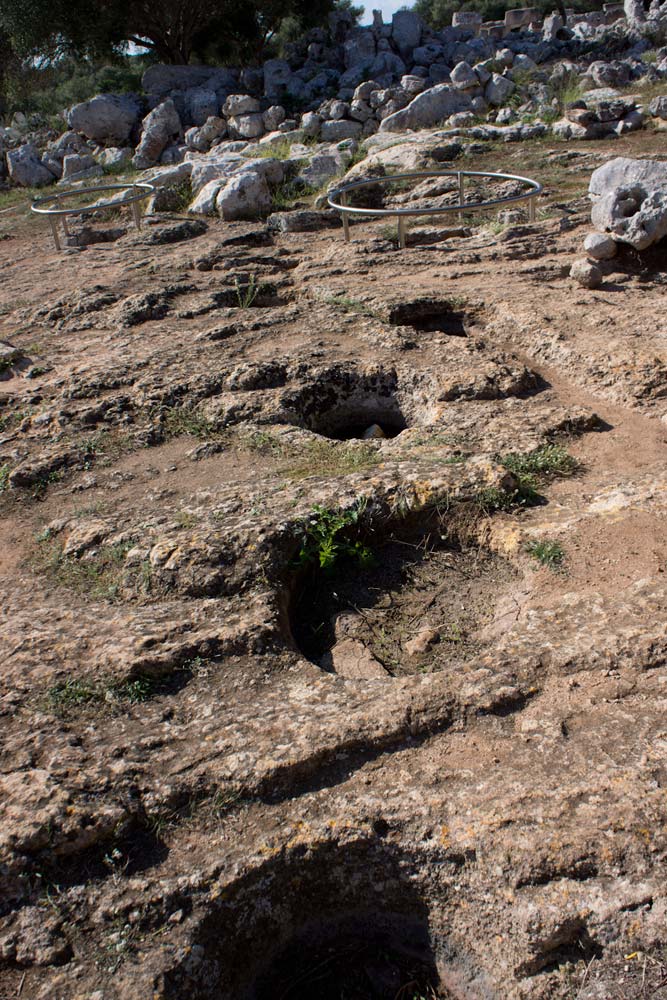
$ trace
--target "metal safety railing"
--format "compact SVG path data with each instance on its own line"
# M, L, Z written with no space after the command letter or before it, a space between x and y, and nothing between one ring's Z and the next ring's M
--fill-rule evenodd
M57 251L62 250L57 223L60 219L65 236L70 236L67 224L67 215L81 215L94 211L131 205L135 228L141 228L141 212L139 203L155 191L154 185L142 182L121 184L103 185L94 187L73 189L37 199L30 205L32 213L48 216ZM124 197L90 204L80 207L44 207L55 204L57 206L67 199L92 194L96 195L102 192L116 190L128 192Z
M406 241L405 219L409 217L444 215L456 213L462 222L464 214L528 200L529 221L536 221L536 199L544 188L536 181L522 176L480 171L424 171L369 178L353 181L335 188L328 197L328 205L341 212L346 243L350 238L350 215L369 217L396 217L398 228L398 246L404 249ZM380 209L355 206L348 204L348 195L351 191L380 184L389 184L399 181L451 177L457 179L458 203L452 206L416 208L387 208ZM518 182L529 186L529 190L516 195L510 195L481 202L465 202L464 181L465 177L479 177Z

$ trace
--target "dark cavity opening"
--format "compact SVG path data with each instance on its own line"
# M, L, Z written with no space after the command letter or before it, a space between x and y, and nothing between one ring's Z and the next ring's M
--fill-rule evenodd
M363 918L358 915L349 921L322 927L291 943L278 957L257 983L254 1000L383 1000L446 996L438 990L438 977L428 938L423 927L412 921L400 919L398 927L392 926L387 914L381 916L374 913Z
M393 325L410 326L416 330L426 332L440 332L449 336L468 337L471 323L469 315L465 311L453 308L449 302L428 300L418 301L399 304L393 307L390 312L389 320Z
M324 412L313 414L307 422L307 426L316 433L337 440L394 438L409 426L394 396L371 393L364 395L356 392L352 397Z
M332 426L328 432L320 430L318 433L336 440L379 439L388 439L397 437L407 426L403 419L387 418L381 415L376 419L358 416L346 419L342 423Z

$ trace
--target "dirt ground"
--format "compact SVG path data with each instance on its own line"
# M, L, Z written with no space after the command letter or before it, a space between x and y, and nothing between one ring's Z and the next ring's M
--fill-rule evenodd
M0 354L0 645L2 652L0 825L0 998L71 1000L346 997L361 1000L629 1000L667 995L667 726L667 338L664 321L665 251L619 252L598 290L583 290L567 277L590 225L586 189L593 168L615 155L664 157L663 135L646 132L574 147L544 140L479 150L464 165L530 175L544 183L537 222L503 226L470 217L461 234L440 239L437 223L411 228L404 252L381 224L355 223L349 245L339 229L271 235L263 223L209 223L199 236L165 215L116 241L58 254L44 226L22 214L0 217L0 340L12 348ZM385 437L359 438L372 423L390 432Z

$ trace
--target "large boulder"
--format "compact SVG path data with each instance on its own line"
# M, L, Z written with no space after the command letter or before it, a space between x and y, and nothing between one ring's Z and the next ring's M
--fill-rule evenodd
M62 182L70 182L88 177L100 176L103 172L102 169L97 163L94 157L90 154L83 155L74 153L65 155L62 166Z
M470 97L465 92L456 90L445 84L440 84L425 91L415 97L408 106L385 118L380 125L380 132L400 132L406 129L414 129L427 128L445 120L455 113L471 110L472 103Z
M667 233L667 163L618 157L607 162L592 174L589 186L589 195L593 204L591 215L593 224L598 231L610 233L615 240L632 245L636 250L643 250L662 239Z
M254 219L270 210L272 203L271 193L265 176L258 171L253 170L236 175L230 179L227 183L219 192L216 198L216 207L220 216L227 221L247 219Z
M484 94L485 98L490 105L497 107L502 106L515 90L515 85L512 81L505 77L494 72L486 86Z
M264 92L266 97L281 97L287 90L288 86L292 80L292 71L289 64L285 60L273 59L265 62L263 66L264 74Z
M51 159L62 162L65 156L73 153L88 152L89 148L85 140L76 131L67 131L57 139L51 141L47 144L45 152Z
M352 30L346 39L343 47L344 53L345 68L362 67L368 68L374 61L376 54L376 44L372 29L359 27Z
M238 88L238 77L233 71L223 68L214 68L206 66L176 65L154 64L146 70L142 78L142 87L149 97L149 106L155 107L168 95L176 90L186 92L201 88L215 92L219 102L222 96L235 92Z
M462 61L453 67L451 74L451 80L452 84L456 89L463 90L473 89L479 87L480 81L476 73L470 65L466 61Z
M141 106L138 98L130 95L99 94L87 101L75 105L66 112L66 119L70 129L98 142L105 145L118 146L126 143L141 114Z
M600 88L605 87L616 87L625 85L629 82L630 74L630 67L624 62L620 61L612 62L596 61L591 63L586 72L586 76L589 77L595 86Z
M234 117L259 112L261 106L259 100L247 94L233 94L227 97L223 107L222 112L225 117Z
M392 30L391 34L392 40L399 53L404 60L412 56L413 50L420 45L424 25L418 14L410 10L400 10L392 16Z
M136 168L143 169L150 167L157 163L166 147L181 136L182 132L181 122L174 103L170 98L159 105L144 118L141 139L133 158L133 163Z
M10 179L14 184L25 187L38 187L50 184L56 180L56 176L40 160L38 151L33 145L28 143L8 151L6 156L8 172Z
M321 128L321 135L322 141L336 143L351 138L358 138L361 134L363 126L359 121L338 120L323 122Z
M230 135L247 139L251 139L258 138L264 135L265 130L262 113L250 113L248 114L242 114L228 119L228 126Z
M188 90L185 95L185 113L186 121L193 126L203 126L209 118L217 116L220 108L220 102L215 91L208 88L201 87Z
M224 119L216 116L210 116L204 124L200 128L194 127L188 130L185 135L185 142L189 149L200 152L209 152L213 143L225 136L227 131L227 124Z
M659 118L663 120L667 120L667 96L662 95L655 98L649 103L649 112L651 116Z

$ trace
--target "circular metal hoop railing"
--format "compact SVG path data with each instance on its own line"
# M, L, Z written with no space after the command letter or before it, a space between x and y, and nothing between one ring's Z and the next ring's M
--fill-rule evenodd
M95 210L121 207L127 205L131 205L135 228L141 228L141 214L139 203L155 191L154 185L143 182L133 182L124 184L101 185L93 187L74 189L34 200L31 205L31 211L36 214L48 216L57 250L62 250L56 221L60 219L65 235L70 236L66 219L68 215L81 215ZM122 197L94 203L79 207L67 207L61 208L57 206L68 199L90 194L96 195L106 191L120 191L129 192ZM56 207L44 207L53 205Z
M329 206L341 212L346 243L350 239L349 216L354 215L369 217L396 217L398 224L398 243L400 248L405 248L405 221L407 217L442 215L457 213L461 221L465 212L474 212L528 200L530 221L535 221L536 213L536 199L543 189L541 183L523 176L481 171L424 171L390 175L354 181L334 189L327 199ZM347 201L348 193L354 190L379 184L388 184L399 181L438 177L456 177L458 189L458 204L443 207L374 209L349 205ZM510 195L481 202L465 202L464 179L467 177L480 177L519 182L528 185L529 189L517 195Z

